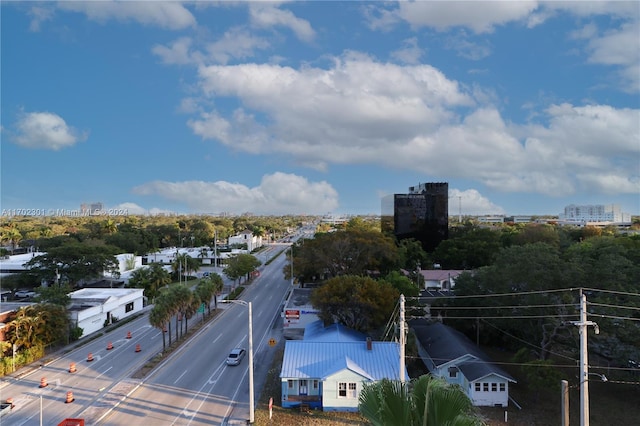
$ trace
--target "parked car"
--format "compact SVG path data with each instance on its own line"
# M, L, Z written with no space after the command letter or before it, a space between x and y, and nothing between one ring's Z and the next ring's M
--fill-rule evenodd
M22 290L17 290L15 293L15 297L18 298L25 298L32 297L36 296L37 293L34 291L33 290L21 289Z
M242 360L246 354L246 350L242 348L234 348L230 353L226 361L227 365L236 366L234 365L239 365Z

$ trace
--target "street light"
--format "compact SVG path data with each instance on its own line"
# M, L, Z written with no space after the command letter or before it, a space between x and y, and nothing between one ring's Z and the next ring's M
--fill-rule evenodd
M252 302L247 302L243 300L222 300L221 303L232 303L241 305L248 306L249 326L249 337L248 335L249 343L249 412L249 423L252 424L254 423L255 414L254 399L254 387L253 364L253 340L252 317Z

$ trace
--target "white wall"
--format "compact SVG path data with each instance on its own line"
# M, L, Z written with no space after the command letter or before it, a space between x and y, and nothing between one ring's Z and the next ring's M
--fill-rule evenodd
M324 411L358 411L359 394L363 387L363 382L365 379L361 376L349 370L345 369L335 374L328 376L323 382L322 392L323 392L322 403ZM356 383L356 393L355 398L346 398L338 397L338 384L339 382Z

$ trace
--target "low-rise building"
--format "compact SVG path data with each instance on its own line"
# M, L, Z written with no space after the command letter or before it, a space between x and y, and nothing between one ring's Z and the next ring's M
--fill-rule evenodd
M107 325L130 316L142 310L144 306L143 295L144 289L126 288L85 288L80 290L70 293L71 300L68 309L69 315L72 325L79 327L83 329L82 337L97 331Z

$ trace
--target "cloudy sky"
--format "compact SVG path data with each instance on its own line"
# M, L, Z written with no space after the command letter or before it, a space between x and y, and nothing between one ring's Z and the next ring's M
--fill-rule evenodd
M625 212L640 215L640 7L638 2L443 1L179 2L160 1L1 2L1 209L78 209L81 203L101 202L108 208L125 208L131 213L177 212L181 213L328 214L379 214L382 197L425 182L449 182L451 214L558 214L569 204L619 204Z

